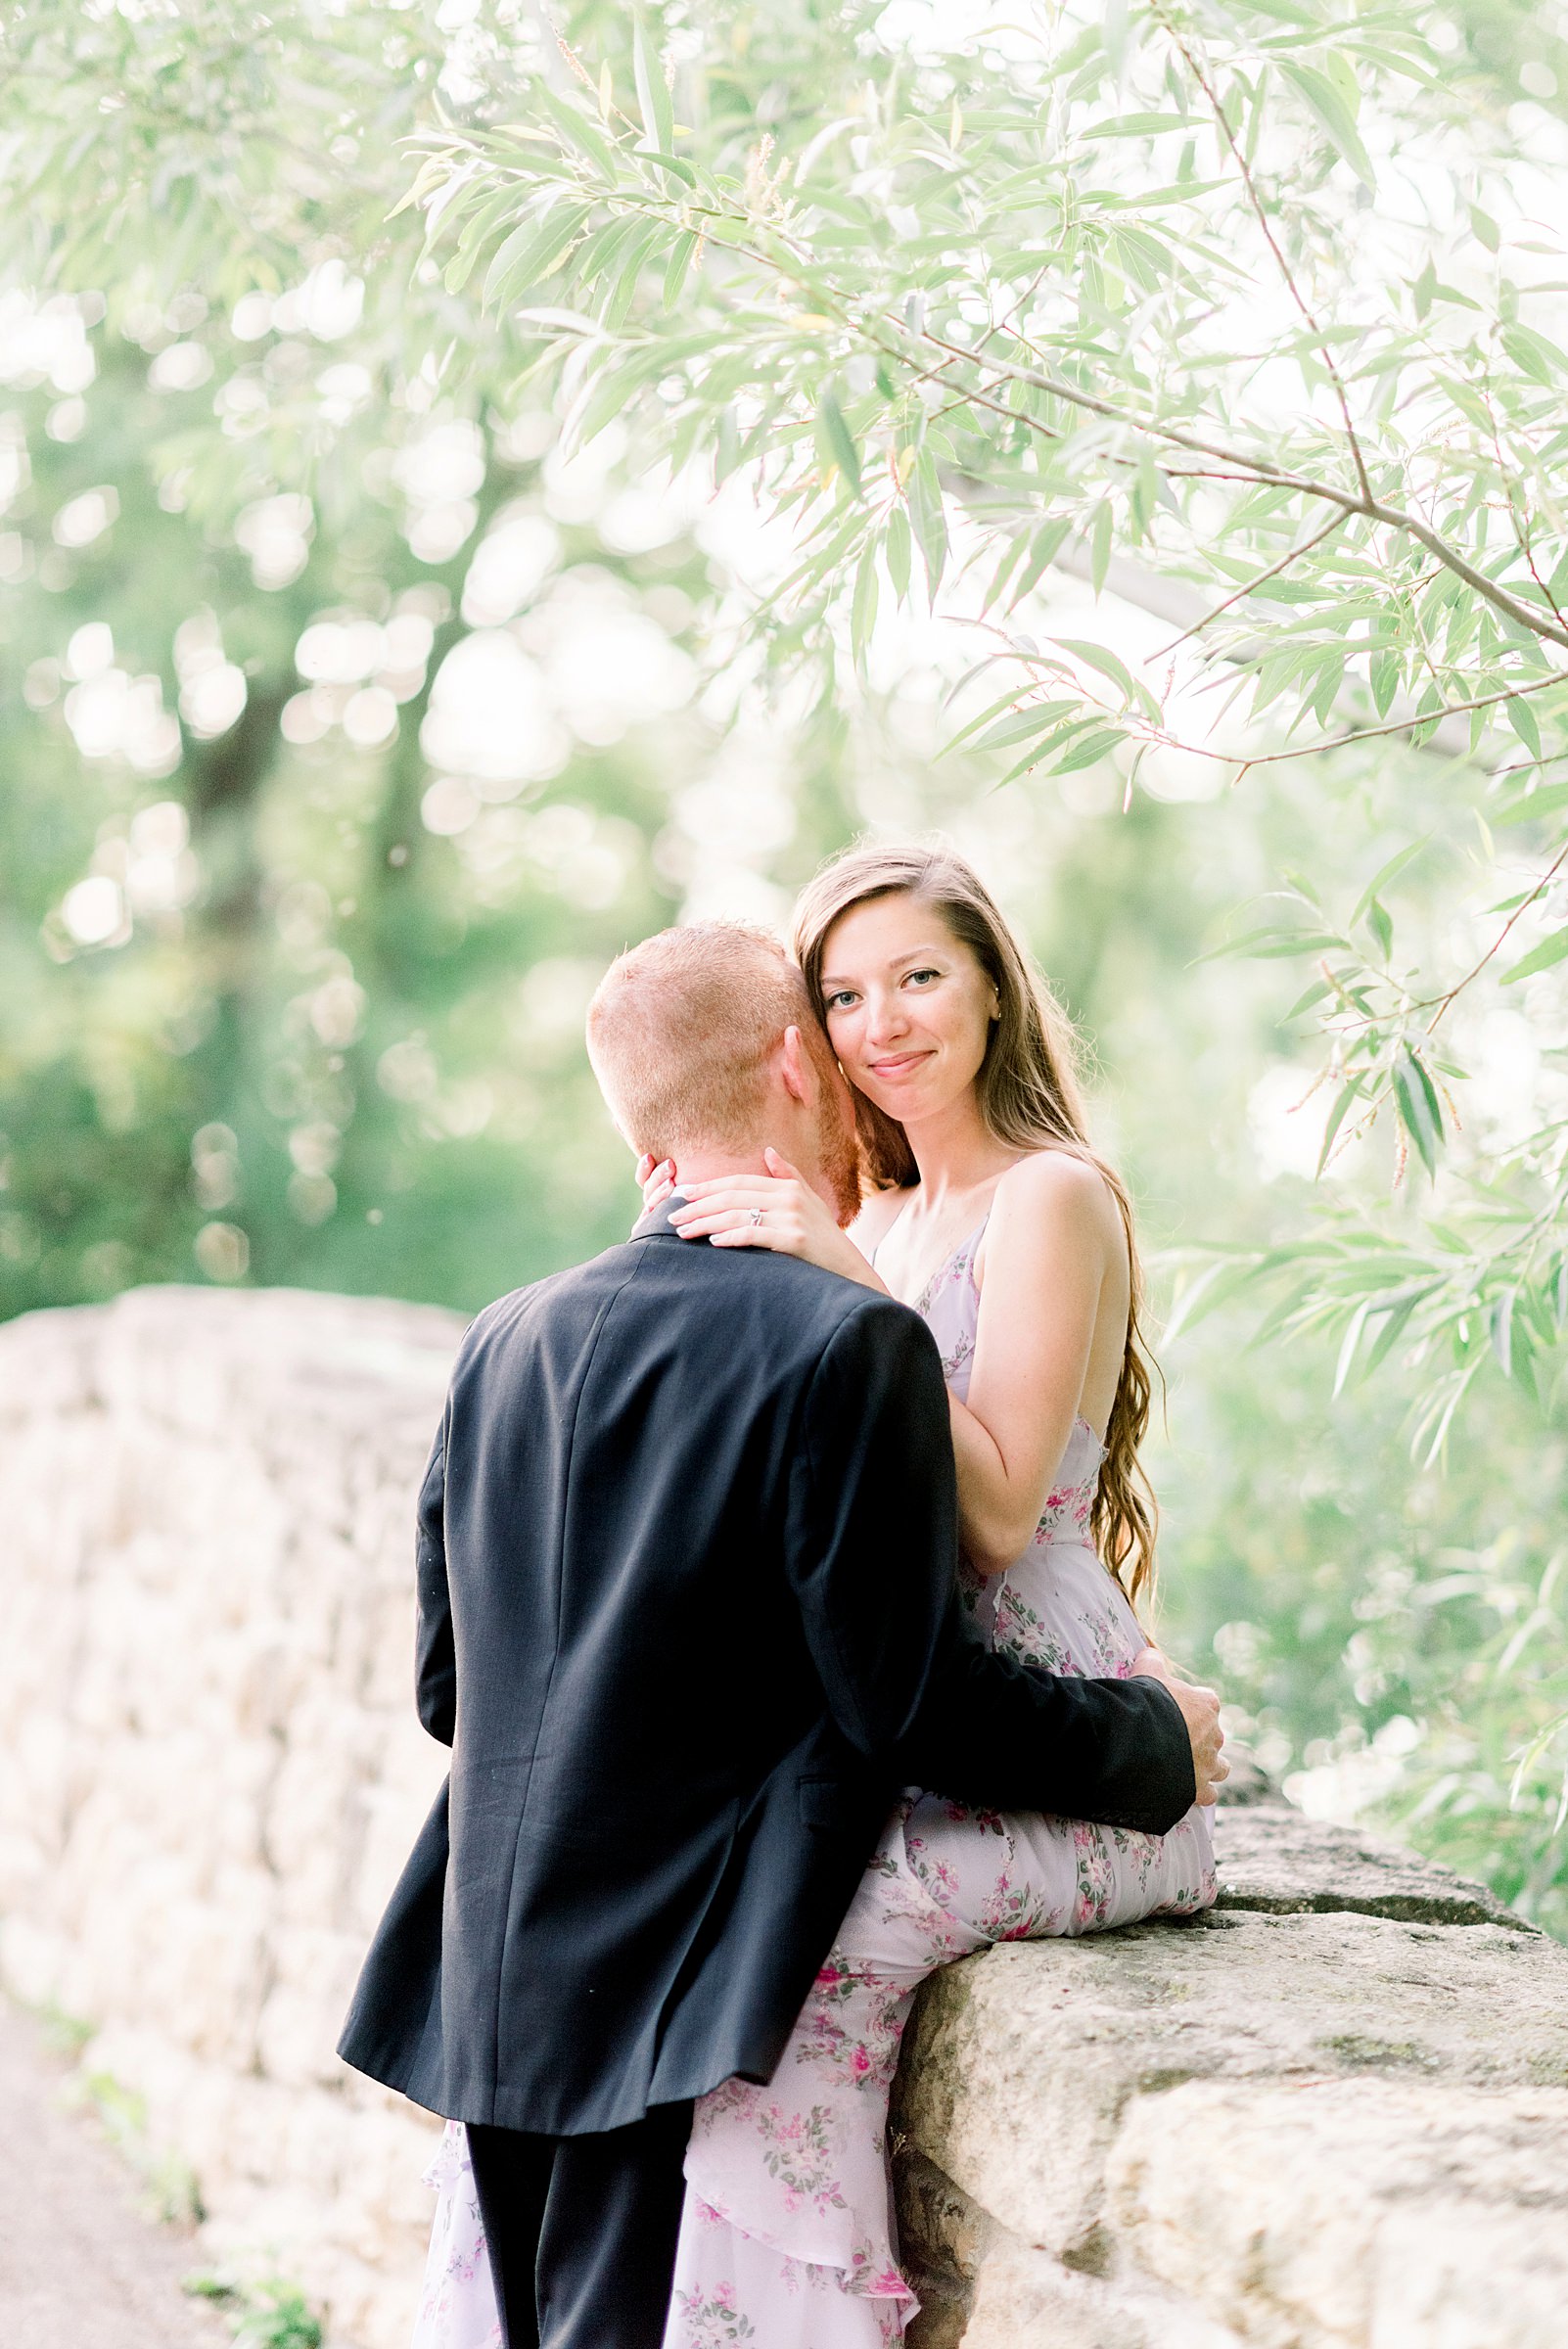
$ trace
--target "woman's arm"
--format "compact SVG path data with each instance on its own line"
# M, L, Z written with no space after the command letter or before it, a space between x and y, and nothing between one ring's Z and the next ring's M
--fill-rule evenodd
M1096 1170L1067 1153L1046 1152L1015 1166L998 1182L983 1246L984 1280L967 1405L949 1397L965 1551L980 1573L998 1574L1022 1554L1035 1531L1081 1408L1102 1304L1112 1307L1123 1284L1116 1251L1124 1246L1114 1203Z

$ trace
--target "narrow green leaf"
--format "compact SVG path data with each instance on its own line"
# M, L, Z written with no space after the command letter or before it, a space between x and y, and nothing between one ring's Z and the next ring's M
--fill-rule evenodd
M1096 510L1091 531L1091 576L1096 598L1103 590L1108 574L1112 550L1113 517L1109 501L1102 501Z
M918 452L906 485L911 519L926 566L929 597L934 601L945 568L948 542L943 496L934 462L929 450L923 446Z
M557 127L598 170L605 181L614 182L618 175L614 151L597 127L586 119L579 107L564 96L558 96L541 78L533 83L530 93L532 102L543 109Z
M640 224L622 254L615 281L600 307L599 316L608 333L618 333L629 312L645 266L666 231L664 222L656 221Z
M1123 728L1113 726L1098 728L1076 743L1055 761L1051 771L1058 774L1070 773L1093 763L1104 757L1127 737Z
M1417 1150L1430 1175L1435 1175L1437 1159L1444 1142L1442 1120L1436 1092L1423 1062L1407 1047L1403 1047L1392 1071L1393 1091L1400 1120Z
M1554 966L1568 956L1568 927L1554 933L1503 974L1502 984L1513 983Z
M996 788L1000 788L1014 781L1019 775L1039 765L1049 757L1086 732L1094 723L1093 719L1079 717L1058 725L1043 738L1032 744L1002 778Z
M1337 1400L1345 1387L1371 1307L1371 1300L1362 1302L1352 1315L1341 1344L1330 1399Z
M1430 835L1407 844L1387 860L1366 886L1352 916L1350 926L1353 930L1367 912L1374 899L1380 898L1396 879L1427 847Z
M1284 930L1277 924L1268 924L1230 940L1195 958L1198 963L1242 956L1278 958L1317 948L1346 946L1347 942L1337 934Z
M1543 335L1516 324L1502 330L1500 338L1504 349L1527 376L1549 389L1560 385L1568 375L1568 354Z
M1300 1017L1331 994L1333 990L1326 982L1319 980L1309 986L1282 1017L1281 1024L1287 1024Z
M588 207L582 204L556 207L540 223L531 219L520 225L498 248L484 279L484 299L486 307L503 307L510 294L518 294L553 275L587 217Z
M1017 743L1040 737L1059 722L1064 714L1078 708L1077 704L1054 701L1042 704L1032 704L986 731L973 746L977 752L988 753L1011 748Z
M1504 713L1512 729L1520 741L1539 759L1543 751L1541 731L1534 712L1529 703L1515 699L1504 704Z
M1359 1079L1351 1079L1343 1084L1326 1121L1314 1174L1320 1177L1327 1165L1341 1128L1353 1104L1361 1097L1361 1086Z
M1183 114L1130 113L1087 128L1080 135L1086 140L1095 139L1136 137L1158 134L1163 131L1192 127L1192 117Z
M470 216L463 230L455 253L443 274L443 283L449 293L460 292L477 264L484 241L515 207L516 190L508 186L478 207Z
M857 569L852 606L851 624L852 650L857 665L863 667L866 652L875 624L879 595L879 583L875 540L864 547Z
M640 161L653 161L666 171L679 178L687 187L695 189L697 185L696 174L689 164L674 156L650 148L632 150Z
M1546 818L1560 814L1568 806L1568 785L1559 785L1543 790L1539 789L1525 794L1495 814L1492 821L1496 828L1509 828L1524 822Z
M669 256L665 275L663 291L663 306L668 311L673 310L680 298L700 241L697 232L688 229L678 237Z
M967 738L985 735L989 747L996 747L990 731L999 719L1009 725L1024 714L1018 705L1028 686L1015 683L1008 691L991 704L947 741L941 755L945 756L962 745ZM1054 723L1080 707L1078 701L1060 701L1029 705L1037 715L1041 729L1048 723ZM1017 739L1024 738L1022 728Z
M1375 173L1345 98L1325 73L1291 59L1278 58L1278 69L1306 101L1333 144L1368 189L1375 189Z
M982 602L982 613L989 615L990 611L1025 559L1028 549L1029 540L1021 535L1012 541L1005 543ZM1009 608L1013 599L1009 597Z
M1238 1264L1223 1260L1207 1265L1178 1292L1162 1334L1168 1345L1248 1286L1256 1277L1261 1267L1254 1260Z
M825 387L820 397L817 416L819 443L826 461L837 465L853 494L858 497L863 493L858 450L832 388Z
M1123 661L1111 651L1090 641L1051 637L1050 641L1117 685L1127 700L1135 699L1137 690L1133 678Z
M1117 685L1127 701L1138 705L1153 721L1159 718L1159 707L1153 695L1130 670L1122 660L1106 648L1090 641L1054 637L1049 640Z
M884 548L889 577L897 598L900 603L906 598L909 584L911 557L911 534L906 511L901 504L895 506L889 516L884 538Z
M639 111L648 144L662 156L669 156L673 151L674 137L672 108L661 59L650 37L646 21L639 10L633 27L634 71Z
M1423 1292L1419 1292L1392 1309L1381 1314L1382 1324L1368 1352L1364 1365L1364 1376L1370 1376L1393 1349L1407 1326Z
M1372 657L1370 664L1370 679L1375 709L1380 717L1386 717L1398 686L1401 665L1398 655L1390 651L1381 651Z
M1070 533L1072 524L1069 518L1061 517L1044 524L1035 534L1031 543L1028 561L1014 585L1011 601L1013 607L1032 591Z
M1392 951L1394 934L1392 920L1379 900L1374 899L1367 909L1366 920L1385 962L1389 961Z

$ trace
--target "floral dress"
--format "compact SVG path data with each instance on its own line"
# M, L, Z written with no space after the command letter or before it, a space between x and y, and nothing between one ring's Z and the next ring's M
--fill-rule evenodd
M899 2344L919 2304L899 2266L886 2142L888 2103L900 2042L916 1988L937 1967L1004 1940L1081 1934L1162 1913L1195 1912L1215 1899L1210 1812L1193 1809L1164 1837L1038 1815L986 1812L911 1789L899 1801L773 2078L765 2087L731 2079L698 2101L686 2160L687 2188L665 2349L883 2349ZM1127 1600L1088 1543L1088 1521L1103 1452L1090 1427L1077 1421L1030 1548L991 1584L965 1572L965 1598L995 1647L1058 1673L1124 1678L1147 1642ZM440 2195L414 2349L500 2349L501 2339L464 2131L451 2123L428 2179ZM937 1336L948 1386L966 1400L980 1306L974 1267L985 1223L937 1271L916 1307Z

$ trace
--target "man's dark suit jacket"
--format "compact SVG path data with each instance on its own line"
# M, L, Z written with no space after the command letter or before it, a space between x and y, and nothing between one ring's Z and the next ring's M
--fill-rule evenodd
M768 2078L902 1783L918 1783L989 1807L1040 1810L1163 1832L1194 1799L1191 1750L1177 1706L1158 1682L1063 1680L987 1652L955 1603L956 1496L946 1396L935 1341L915 1313L876 1293L782 1254L715 1251L670 1232L666 1209L597 1260L502 1299L478 1316L462 1346L419 1504L417 1705L426 1729L453 1747L450 1776L419 1838L368 1956L339 2050L350 2064L445 2116L562 2137L610 2129L737 2076Z

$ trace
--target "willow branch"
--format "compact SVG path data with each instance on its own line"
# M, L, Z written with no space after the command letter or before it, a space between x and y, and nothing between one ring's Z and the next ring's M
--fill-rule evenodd
M1153 13L1183 59L1208 103L1236 166L1248 204L1256 219L1289 296L1312 334L1335 391L1364 505L1372 503L1372 489L1351 410L1346 387L1321 326L1304 297L1268 219L1249 165L1229 122L1222 101L1184 39L1156 0Z
M1565 845L1536 887L1513 912L1493 944L1472 969L1439 999L1426 1029L1428 1036L1433 1032L1452 1004L1472 983L1499 951L1520 919L1545 893L1568 858L1568 845Z
M1267 765L1439 724L1444 720L1513 702L1554 686L1568 685L1568 669L1489 695L1423 713L1408 714L1371 726L1354 728L1338 736L1316 742L1250 756L1217 750L1211 745L1191 744L1161 736L1152 737L1168 747L1236 765L1242 774L1256 766Z
M1226 611L1282 574L1316 547L1346 521L1346 515L1336 514L1313 535L1290 549L1275 563L1239 585L1233 592L1167 644L1148 656L1149 660L1162 659L1204 629Z
M942 352L945 358L1036 390L1136 434L1235 470L1244 480L1331 505L1344 517L1360 516L1409 536L1487 604L1527 632L1568 651L1568 624L1549 619L1492 579L1414 514L1362 491L1352 492L1318 477L1270 464L1259 456L1146 416L1140 416L1045 369L1026 366L946 339L927 328L911 329L895 312L880 311L879 321L897 340L887 344L852 299L828 281L810 279L810 254L778 224L760 223L732 207L694 204L688 198L680 207L680 224L712 223L706 232L718 247L804 287L822 309L834 311L837 323L906 367L919 367L908 345ZM968 396L1044 438L1060 438L1051 428L977 390ZM602 200L628 206L643 215L666 208L658 199L632 198L624 191L600 189ZM786 261L765 251L754 240L759 226L770 228L791 253ZM719 228L739 229L740 235L719 235Z
M1344 516L1361 516L1407 534L1492 607L1534 635L1568 649L1568 627L1549 621L1479 571L1418 517L1375 497L1365 500L1316 477L1272 466L1247 452L1207 440L1176 427L1127 413L1115 404L1057 376L990 355L977 363L1008 380L1022 383L1138 433L1240 470L1245 478L1267 486L1277 486L1336 506ZM925 329L917 339L959 357L974 358L966 348ZM1008 409L1013 419L1044 432L1033 418ZM904 333L901 322L890 317L889 323Z

